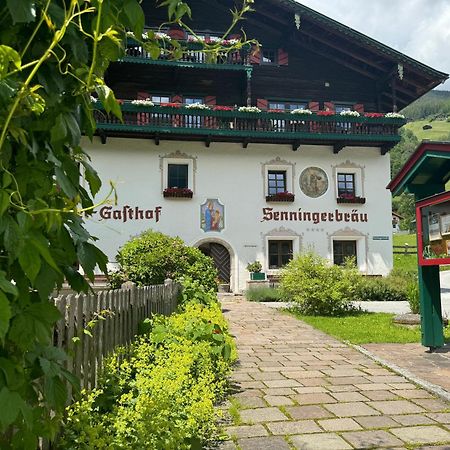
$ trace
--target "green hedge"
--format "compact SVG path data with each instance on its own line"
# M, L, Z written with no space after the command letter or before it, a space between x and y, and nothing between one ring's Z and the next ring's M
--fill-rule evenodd
M231 364L237 358L233 341L227 330L227 325L218 303L213 300L214 295L210 295L208 304L203 304L205 299L203 293L199 299L185 303L182 311L169 317L160 316L144 324L150 331L135 342L130 348L120 350L108 359L99 389L83 394L82 399L69 408L64 435L60 443L61 449L159 449L170 450L202 448L203 444L215 435L217 414L214 406L224 395Z
M131 281L139 285L162 284L166 278L177 280L184 276L196 280L209 289L217 289L217 271L211 258L205 255L197 248L186 246L180 238L168 236L162 233L149 230L125 243L119 251L116 259L120 266L119 271L109 275L111 287L118 288L125 281Z

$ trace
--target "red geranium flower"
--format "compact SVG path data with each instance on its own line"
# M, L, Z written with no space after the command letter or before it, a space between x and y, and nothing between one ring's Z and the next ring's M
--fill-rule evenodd
M317 114L319 116L331 116L336 114L332 111L318 111Z

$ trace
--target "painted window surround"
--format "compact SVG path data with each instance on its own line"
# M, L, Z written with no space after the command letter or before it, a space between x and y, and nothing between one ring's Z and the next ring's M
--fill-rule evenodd
M268 184L268 175L269 171L286 171L286 190L291 193L295 195L294 188L294 175L295 177L294 168L294 164L287 161L282 160L279 158L275 159L262 164L263 190L264 198L269 195Z
M188 166L188 188L194 192L195 192L195 180L196 162L195 158L179 152L168 155L164 155L160 157L160 168L162 172L161 187L161 192L168 187L168 164L184 164Z
M279 275L281 269L277 268L278 269L269 269L269 241L292 241L292 246L293 258L300 252L300 242L301 236L294 236L291 234L281 235L283 234L271 235L270 234L265 236L264 249L264 263L265 267L264 267L266 274L271 275Z
M355 182L355 197L365 197L364 180L364 171L362 167L354 165L350 163L347 163L333 167L333 173L335 193L335 197L338 198L338 180L337 173L348 174L353 174Z

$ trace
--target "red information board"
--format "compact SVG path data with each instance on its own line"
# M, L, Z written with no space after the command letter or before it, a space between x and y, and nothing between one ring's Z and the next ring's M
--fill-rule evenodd
M418 256L419 264L424 266L450 264L450 192L446 192L422 200L416 203L417 237L418 235Z

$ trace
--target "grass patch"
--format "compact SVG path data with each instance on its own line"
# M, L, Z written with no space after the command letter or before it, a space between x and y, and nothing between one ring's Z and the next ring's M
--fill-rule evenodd
M242 421L240 413L242 406L239 401L239 400L233 397L229 398L230 404L228 411L233 423L233 425L237 426L242 424Z
M417 272L417 266L418 264L417 255L411 255L393 254L393 264L394 268L402 271L411 272ZM403 246L407 244L411 246L417 246L416 234L402 235L404 234L393 234L393 246ZM450 270L450 265L440 265L440 271L445 271Z
M426 139L433 140L439 140L448 138L450 131L450 123L445 121L438 121L422 120L408 123L404 127L412 131L416 136L420 140ZM427 130L423 130L423 125L431 125L433 129Z
M417 343L421 341L421 336L420 327L408 327L392 323L393 314L383 313L361 313L340 317L310 316L305 316L291 311L290 313L299 319L320 330L338 339L348 341L354 344L381 343ZM445 332L446 341L450 339L450 332L446 327Z

